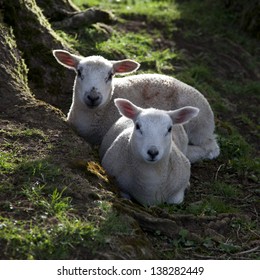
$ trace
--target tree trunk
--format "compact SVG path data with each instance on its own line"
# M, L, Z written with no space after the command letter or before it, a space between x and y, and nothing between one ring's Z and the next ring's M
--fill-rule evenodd
M17 48L16 43L9 29L5 25L0 22L0 87L0 113L6 116L12 116L14 113L14 107L19 107L23 106L33 98L30 92L30 90L27 84L27 69L21 57L21 53Z
M69 16L81 11L69 0L48 0L50 1L42 0L36 0L37 5L42 9L45 16L49 21L50 22L62 21L63 20Z
M69 49L69 47L52 29L49 23L42 13L39 7L36 5L35 0L25 0L21 1L13 0L1 0L0 7L3 11L3 17L5 22L12 27L16 40L18 48L22 51L23 57L28 68L28 75L29 85L36 97L60 108L64 108L64 111L67 111L70 103L70 99L67 95L71 96L71 91L74 75L73 77L73 72L68 71L64 68L57 64L52 54L52 49Z

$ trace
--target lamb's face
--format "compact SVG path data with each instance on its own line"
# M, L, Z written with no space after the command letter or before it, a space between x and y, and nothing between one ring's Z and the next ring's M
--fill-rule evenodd
M79 100L83 103L89 108L95 108L102 107L110 101L113 91L113 87L112 78L114 74L113 65L110 61L98 56L91 56L83 59L79 62L76 69L77 75L75 81L75 94L78 95Z
M95 56L83 57L72 54L67 51L63 50L54 50L53 54L57 61L59 63L65 67L76 71L77 75L75 80L74 87L75 98L80 101L84 104L89 108L99 108L107 104L111 99L113 92L113 84L112 79L114 74L122 74L131 73L135 71L139 68L140 64L137 62L128 59L116 61L110 61L100 56Z
M132 143L133 152L139 159L143 160L148 163L155 163L161 160L170 153L172 142L172 121L169 115L166 113L159 112L153 109L149 109L142 112L137 118L134 123L134 128L131 141Z

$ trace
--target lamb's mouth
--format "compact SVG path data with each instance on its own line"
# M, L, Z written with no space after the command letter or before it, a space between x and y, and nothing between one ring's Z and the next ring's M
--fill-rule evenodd
M146 162L151 163L152 163L152 164L157 162L159 160L157 159L148 158L147 160L146 158Z
M95 108L99 107L100 104L91 104L85 103L88 108L93 109L97 109Z
M102 102L102 96L99 95L94 97L90 95L85 95L84 100L86 106L91 109L94 109L100 106Z

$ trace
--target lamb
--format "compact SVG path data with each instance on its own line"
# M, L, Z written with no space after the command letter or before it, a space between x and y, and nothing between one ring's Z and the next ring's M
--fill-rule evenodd
M121 116L111 100L120 97L126 98L139 106L148 108L153 107L159 108L165 110L172 110L187 106L193 106L200 109L199 115L184 125L189 141L187 156L191 162L206 158L213 159L219 155L220 150L214 135L215 126L213 113L209 104L205 97L198 91L192 87L172 77L159 74L146 74L132 75L121 78L113 78L117 74L123 74L135 72L139 67L139 63L128 59L116 61L111 61L99 56L95 56L83 57L75 55L63 50L54 50L53 54L57 61L64 66L77 72L73 90L73 100L66 120L75 128L79 135L83 137L91 144L100 144L104 136L114 122Z
M119 111L123 116L113 125L103 139L101 146L101 157L103 156L101 163L104 168L110 176L114 176L118 182L123 196L134 199L145 206L154 205L163 203L174 204L178 204L183 201L185 189L189 187L190 169L190 162L186 157L178 148L173 140L174 138L179 139L179 143L183 143L182 139L185 139L186 135L185 130L180 130L182 124L197 116L200 109L188 106L172 111L165 111L152 108L144 109L135 105L128 100L119 98L115 100L115 104ZM175 134L175 128L177 128L177 134Z

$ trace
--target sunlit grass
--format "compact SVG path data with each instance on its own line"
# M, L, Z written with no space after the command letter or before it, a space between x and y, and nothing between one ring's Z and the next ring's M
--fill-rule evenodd
M149 69L153 69L153 71L161 72L172 71L174 67L172 62L177 58L177 54L169 49L166 49L162 51L158 51L154 49L154 44L153 37L145 33L134 33L130 32L123 34L118 32L114 32L113 34L107 41L96 44L96 47L100 54L101 54L108 58L113 59L116 57L126 58L126 57L134 59L141 63L141 67L140 71Z
M9 152L1 152L0 155L0 171L4 173L12 172L13 171L15 167L15 162L14 164L15 159L15 155L13 153Z
M4 133L7 136L12 138L17 137L36 137L45 139L46 137L46 136L43 131L39 129L37 129L31 128L33 129L27 128L18 128L14 129L2 129L1 128L0 133Z
M111 10L115 12L125 16L135 14L142 16L146 16L148 21L156 20L162 24L168 23L174 19L179 18L180 14L178 10L178 7L175 1L169 0L159 1L147 0L141 1L143 0L111 0L107 1L103 0L103 1L92 0L88 1L82 0L74 0L75 4L81 7L90 7L95 6L99 8L104 9Z
M34 223L23 221L19 221L2 218L0 216L0 237L2 241L2 250L4 250L5 255L8 255L10 259L65 259L69 257L71 253L70 252L73 247L80 246L82 248L87 247L95 233L95 228L89 223L75 219L69 219L65 217L57 219L53 219L53 223L49 220L44 220L42 221L38 220Z

